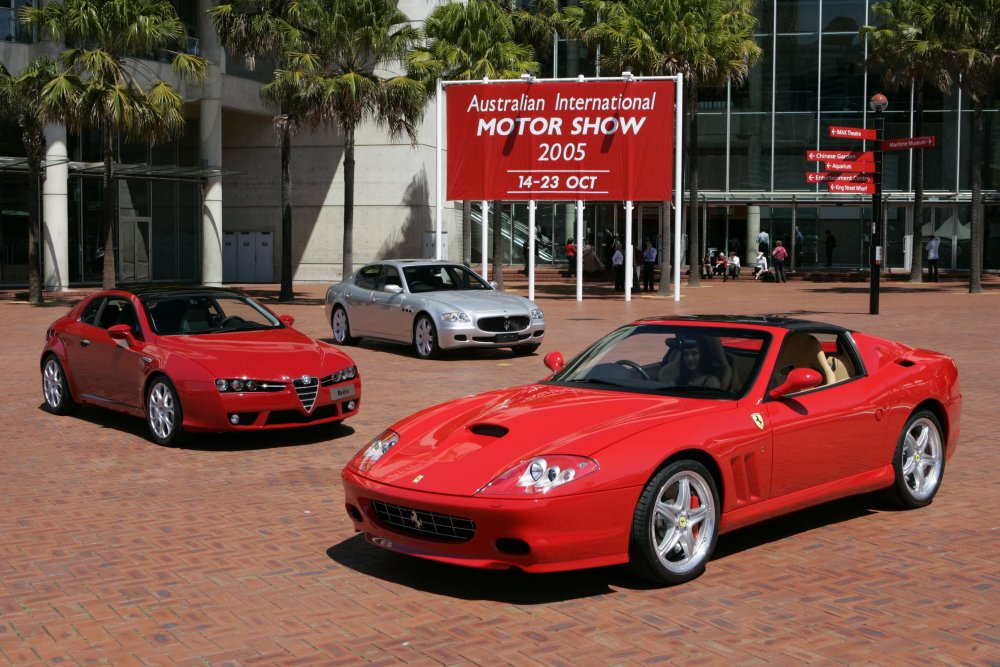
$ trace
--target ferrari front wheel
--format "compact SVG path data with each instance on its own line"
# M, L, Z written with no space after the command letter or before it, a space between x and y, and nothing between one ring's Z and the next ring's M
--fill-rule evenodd
M890 498L895 504L904 508L919 508L927 505L932 501L938 490L942 481L945 457L942 429L938 418L930 411L923 410L915 413L908 419L899 438L893 459L894 485L890 489Z
M656 473L644 489L637 504L632 525L630 545L630 563L640 576L663 584L674 585L690 581L702 573L714 550L718 534L719 514L719 498L715 480L705 466L695 460L681 460L670 464Z
M146 406L147 420L152 439L160 445L175 446L180 442L183 436L182 425L182 408L177 392L170 380L163 376L159 376L150 384L146 397Z
M62 365L56 356L52 354L47 357L43 366L43 392L46 410L54 414L61 415L69 414L78 407L71 394L65 372Z

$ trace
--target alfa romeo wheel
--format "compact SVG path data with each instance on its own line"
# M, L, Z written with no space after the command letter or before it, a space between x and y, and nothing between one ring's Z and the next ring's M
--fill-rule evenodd
M702 573L714 550L718 534L719 512L718 492L713 477L701 463L691 460L683 460L672 463L658 472L647 485L640 496L633 519L630 547L630 562L640 576L660 583L674 585L690 581Z
M437 340L436 329L430 318L426 315L422 315L417 318L414 326L413 337L413 342L416 353L421 359L430 359L436 357L439 352L439 348Z
M175 446L181 441L183 436L182 425L182 407L175 388L167 377L160 376L151 383L146 396L146 409L148 425L152 439L160 445Z
M43 391L46 410L54 414L63 415L73 411L79 406L72 397L63 367L55 355L51 355L46 358L42 371Z
M355 345L359 340L350 334L350 326L348 316L346 310L341 306L337 306L334 310L331 323L333 339L338 345Z
M943 475L945 462L944 443L940 422L934 414L928 411L919 411L911 416L902 430L893 458L895 481L890 490L890 499L903 508L918 508L928 505L933 499L940 487Z

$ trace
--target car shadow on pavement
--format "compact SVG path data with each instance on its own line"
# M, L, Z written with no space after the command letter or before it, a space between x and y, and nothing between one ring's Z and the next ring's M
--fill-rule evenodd
M319 425L300 428L232 433L187 433L177 448L196 451L245 451L319 444L353 436L356 432L351 426L343 423L334 425ZM103 428L134 436L152 447L159 447L149 437L145 420L120 413L91 406L82 406L72 415L55 417L44 410L45 403L40 403L39 408L48 418L82 420Z
M356 535L329 548L326 553L335 562L359 573L425 592L467 600L488 600L523 605L542 604L612 594L622 590L651 590L662 587L638 577L625 566L616 566L547 574L530 574L517 570L481 570L427 560L396 553L368 544L361 535ZM714 561L815 529L891 509L876 493L836 501L803 510L726 534L719 538L713 557Z

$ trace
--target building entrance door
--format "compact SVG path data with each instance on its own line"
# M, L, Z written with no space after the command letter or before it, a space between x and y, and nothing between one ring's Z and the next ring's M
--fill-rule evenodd
M121 282L142 282L150 280L150 260L151 254L150 241L151 217L121 216L119 223L119 274Z

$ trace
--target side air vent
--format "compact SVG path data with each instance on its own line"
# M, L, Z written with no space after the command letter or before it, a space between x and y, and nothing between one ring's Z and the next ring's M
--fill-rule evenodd
M508 434L510 430L505 427L493 424L476 424L470 427L470 429L474 434L498 438L500 438Z

